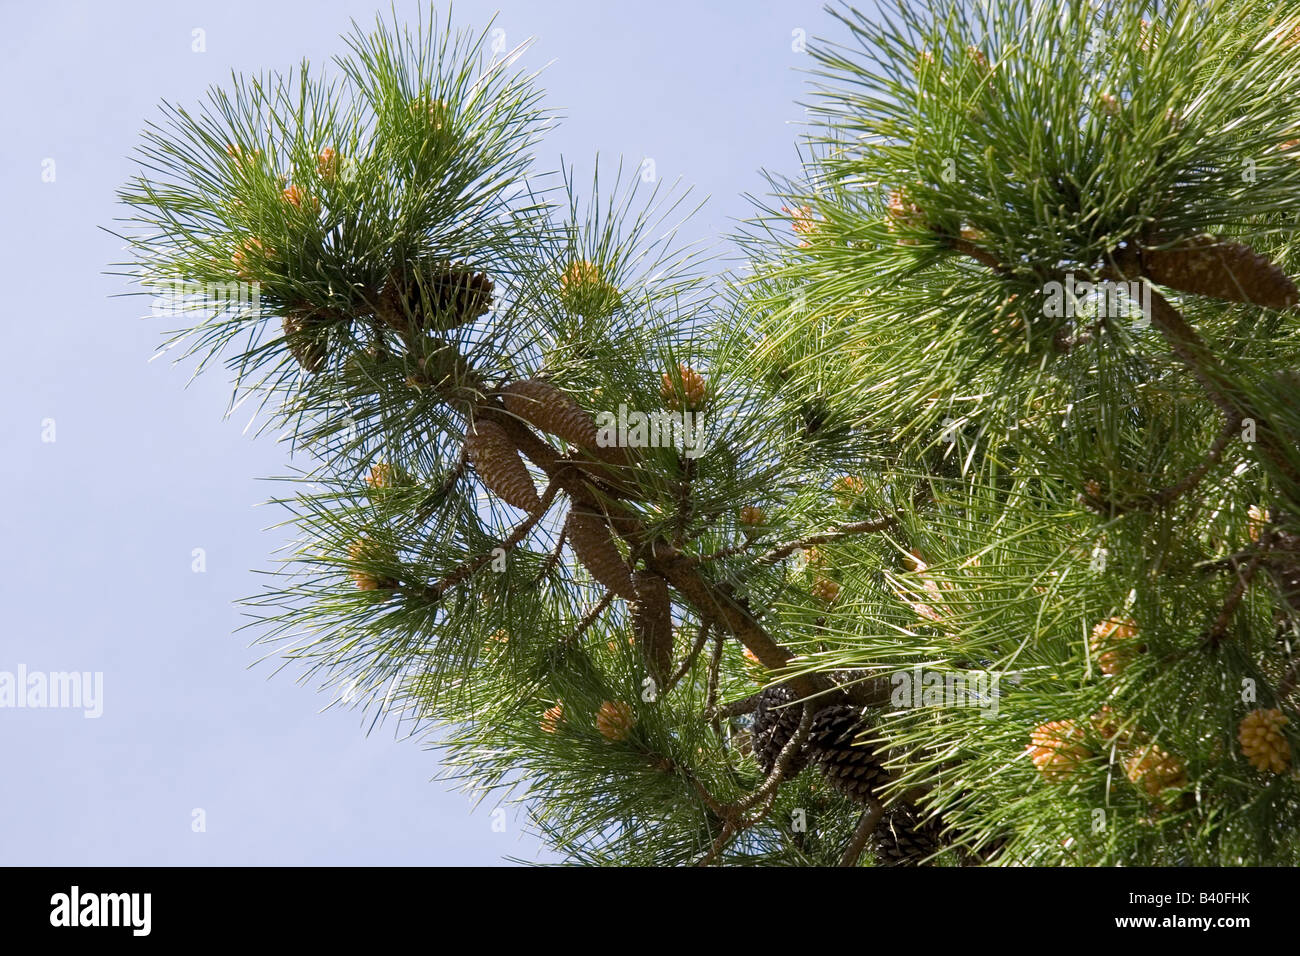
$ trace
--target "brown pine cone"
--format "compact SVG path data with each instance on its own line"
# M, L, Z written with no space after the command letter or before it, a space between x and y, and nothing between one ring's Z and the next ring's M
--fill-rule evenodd
M1163 249L1141 249L1141 261L1145 275L1154 282L1180 291L1280 310L1291 308L1300 302L1300 291L1286 274L1269 260L1243 244L1210 236L1197 236Z
M672 608L669 589L663 578L653 573L641 571L634 575L634 584L638 598L632 605L631 618L634 632L640 652L650 674L662 686L671 673L673 662L673 631Z
M616 546L607 523L599 513L580 510L576 505L570 512L566 520L566 536L575 554L594 579L619 596L635 602L638 598L628 566Z
M476 272L462 264L423 259L409 266L391 270L378 298L376 314L382 321L397 329L430 329L445 331L467 324L487 312L492 304L494 285L486 273Z
M555 435L574 445L590 450L597 450L597 429L594 419L568 395L546 382L539 380L516 381L502 389L502 396L507 411L544 432Z
M468 459L488 489L508 504L530 513L536 512L541 506L534 484L515 447L503 429L493 422L478 421L473 423L466 437L465 448Z
M808 741L809 751L831 785L856 801L864 803L873 796L876 789L888 781L888 776L875 750L870 746L854 743L866 726L863 716L858 710L848 705L834 704L819 710L814 718Z
M770 775L782 750L795 735L801 718L802 708L795 703L797 696L791 688L785 685L776 685L765 688L760 694L751 730L755 760L765 775ZM806 745L793 758L786 772L786 779L794 778L809 762L809 754Z
M901 807L887 813L880 822L875 832L875 850L880 864L886 866L913 866L924 865L944 844L940 832L942 825L937 817L931 817L919 822L917 812L911 808Z

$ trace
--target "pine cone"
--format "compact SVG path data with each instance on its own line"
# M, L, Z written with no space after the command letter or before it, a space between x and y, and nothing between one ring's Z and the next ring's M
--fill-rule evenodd
M850 705L834 704L821 709L814 717L808 741L808 749L831 785L856 801L865 803L873 794L876 788L889 779L874 749L869 746L853 744L855 740L866 727L862 714Z
M1235 302L1242 302L1274 309L1288 309L1300 302L1300 291L1285 273L1264 256L1257 254L1246 245L1210 236L1198 236L1164 249L1142 249L1141 260L1145 275L1153 281L1173 289Z
M639 648L650 674L662 685L671 673L673 661L673 631L672 608L668 586L662 577L648 572L637 572L634 578L634 585L639 598L632 604L632 624Z
M1034 765L1048 780L1063 781L1079 770L1082 762L1091 755L1082 744L1084 736L1082 729L1071 720L1060 720L1046 723L1035 728L1031 734L1031 742L1027 749Z
M539 726L544 732L553 734L558 732L560 726L564 719L564 709L562 701L557 701L555 705L544 710L539 722Z
M814 597L826 604L833 604L837 599L841 590L841 586L829 577L819 576L813 583L810 589Z
M919 822L916 812L909 808L900 807L889 812L880 822L875 832L875 850L880 864L886 866L912 866L923 865L944 845L940 835L941 823L935 816Z
M1254 768L1260 771L1278 774L1285 773L1291 762L1291 751L1289 742L1280 729L1290 720L1278 709L1269 709L1256 709L1247 714L1240 722L1238 736L1242 751Z
M780 753L796 733L801 718L802 708L793 704L797 699L795 692L786 685L775 685L766 688L760 693L751 730L755 760L765 775L770 775L775 766ZM809 753L806 745L793 759L786 772L786 779L791 779L809 763Z
M560 278L560 299L565 308L575 315L586 318L594 318L606 315L618 309L622 303L622 297L617 287L606 279L600 266L587 260L577 260L570 264Z
M1180 788L1186 785L1186 765L1178 755L1168 753L1155 743L1140 745L1123 760L1126 775L1131 782L1145 791L1149 796L1156 797L1168 788Z
M382 321L399 330L410 328L446 331L471 322L488 311L492 302L494 286L488 275L461 265L434 260L421 260L410 266L392 270L380 292L375 313Z
M328 357L327 333L319 316L308 310L292 310L285 316L282 323L285 341L291 354L306 371L313 374L320 372L325 367Z
M351 560L355 565L350 574L357 587L362 590L391 590L400 587L400 582L381 571L375 566L386 564L391 557L385 553L384 549L369 539L360 538L350 546L349 553Z
M327 147L318 155L318 174L321 179L328 182L332 181L338 176L340 164L340 158L337 152L331 147Z
M1090 647L1103 673L1110 676L1116 676L1122 673L1134 659L1140 648L1133 643L1138 631L1137 624L1130 618L1114 618L1100 622L1094 627L1090 639Z
M469 460L486 486L506 503L530 513L536 512L541 506L533 481L512 442L501 427L489 421L479 421L472 424L466 437L465 448Z
M614 542L607 524L602 516L593 512L579 511L576 507L570 511L566 521L566 536L575 554L594 579L619 596L631 601L636 601L638 596L627 565Z
M594 419L569 396L548 383L538 380L526 380L512 383L501 391L507 411L544 432L555 435L574 445L591 450L597 450L597 429Z
M688 365L680 364L675 372L665 372L661 378L661 396L668 408L677 411L687 410L698 411L706 404L708 397L708 385L703 376Z
M596 725L599 732L610 741L617 742L624 740L630 735L636 722L634 712L629 705L620 701L604 701L597 714Z

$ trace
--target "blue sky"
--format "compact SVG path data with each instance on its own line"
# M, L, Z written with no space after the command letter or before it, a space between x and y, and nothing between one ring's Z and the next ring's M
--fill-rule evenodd
M7 762L0 794L0 863L37 865L338 864L498 864L503 857L550 858L516 818L504 833L493 832L490 808L436 781L437 755L383 727L369 734L360 712L320 711L330 698L259 658L236 601L255 592L283 532L266 530L284 516L262 502L274 491L261 477L284 473L288 450L270 438L243 434L244 418L222 419L230 383L218 372L188 385L190 367L149 361L168 322L145 318L147 299L112 297L128 288L105 269L122 258L120 242L100 229L120 214L113 193L132 171L129 153L160 98L187 105L234 72L281 68L338 54L351 17L368 24L381 5L371 2L254 2L6 3L0 13L0 130L0 207L6 212L0 243L9 283L3 307L7 359L0 380L0 501L0 588L6 612L0 630L0 672L103 672L103 716L87 720L79 710L0 707L0 750ZM461 2L454 5L457 25L483 27L495 11L509 44L537 37L525 63L546 69L540 83L565 120L541 148L542 169L576 161L581 183L593 157L653 158L660 179L681 179L709 202L682 234L687 241L717 237L749 209L741 194L763 192L762 167L791 172L807 59L792 49L794 31L836 35L820 2ZM206 572L192 571L194 548L205 549ZM400 1L396 11L413 19L420 4ZM202 29L206 51L194 53L194 29Z

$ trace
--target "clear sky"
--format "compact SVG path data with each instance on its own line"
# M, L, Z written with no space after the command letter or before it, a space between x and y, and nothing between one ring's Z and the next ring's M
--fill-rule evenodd
M284 532L268 530L284 513L260 504L276 490L261 477L286 473L287 448L243 433L245 418L222 419L230 384L220 371L187 384L190 367L149 360L170 324L145 317L149 304L104 270L123 257L118 240L100 230L120 214L113 193L132 171L129 154L161 98L188 105L235 72L290 67L304 57L320 64L339 51L351 17L368 25L388 1L153 0L127 3L0 0L0 255L8 280L2 309L6 358L0 378L0 596L0 673L103 672L102 717L87 720L80 710L0 707L0 865L371 864L498 864L503 857L550 858L517 819L493 833L490 807L435 781L437 755L383 727L369 734L359 712L321 710L330 698L259 658L236 601L257 591ZM840 36L818 0L650 2L459 0L456 24L480 29L496 11L510 47L531 35L538 40L525 62L541 68L548 104L564 111L564 122L542 148L542 169L576 161L581 182L593 158L653 159L660 179L680 179L710 201L684 233L686 240L714 238L749 209L741 194L763 192L762 166L792 173L808 59L792 49L795 33ZM206 572L192 570L195 548L205 551ZM413 19L420 4L403 0L395 8ZM193 51L198 28L207 49Z

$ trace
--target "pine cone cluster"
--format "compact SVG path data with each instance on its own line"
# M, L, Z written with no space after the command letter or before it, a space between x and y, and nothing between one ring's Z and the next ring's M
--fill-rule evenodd
M1291 762L1291 751L1289 742L1282 732L1282 727L1290 721L1279 709L1261 709L1249 712L1239 724L1238 738L1243 753L1254 768L1260 771L1276 774L1285 773Z
M868 725L864 714L855 707L837 703L824 706L815 712L806 742L794 756L785 773L790 779L812 764L817 767L831 787L859 804L867 804L890 779L877 750L859 741ZM786 685L772 685L760 693L750 729L750 744L757 766L770 776L781 753L797 733L803 712L797 694ZM919 865L935 854L947 842L940 837L941 824L936 817L920 822L914 810L902 805L890 811L877 827L874 837L876 855L883 865Z
M830 704L816 711L805 746L796 754L787 772L790 778L810 764L816 764L831 786L858 802L865 802L888 778L875 749L854 742L867 727L861 711L844 704ZM794 691L785 685L774 685L760 692L752 729L754 755L759 767L767 774L771 773L781 752L796 733L802 713Z
M836 498L837 504L842 508L847 510L852 508L859 503L866 487L864 479L856 475L844 475L837 479L832 486L832 491Z

